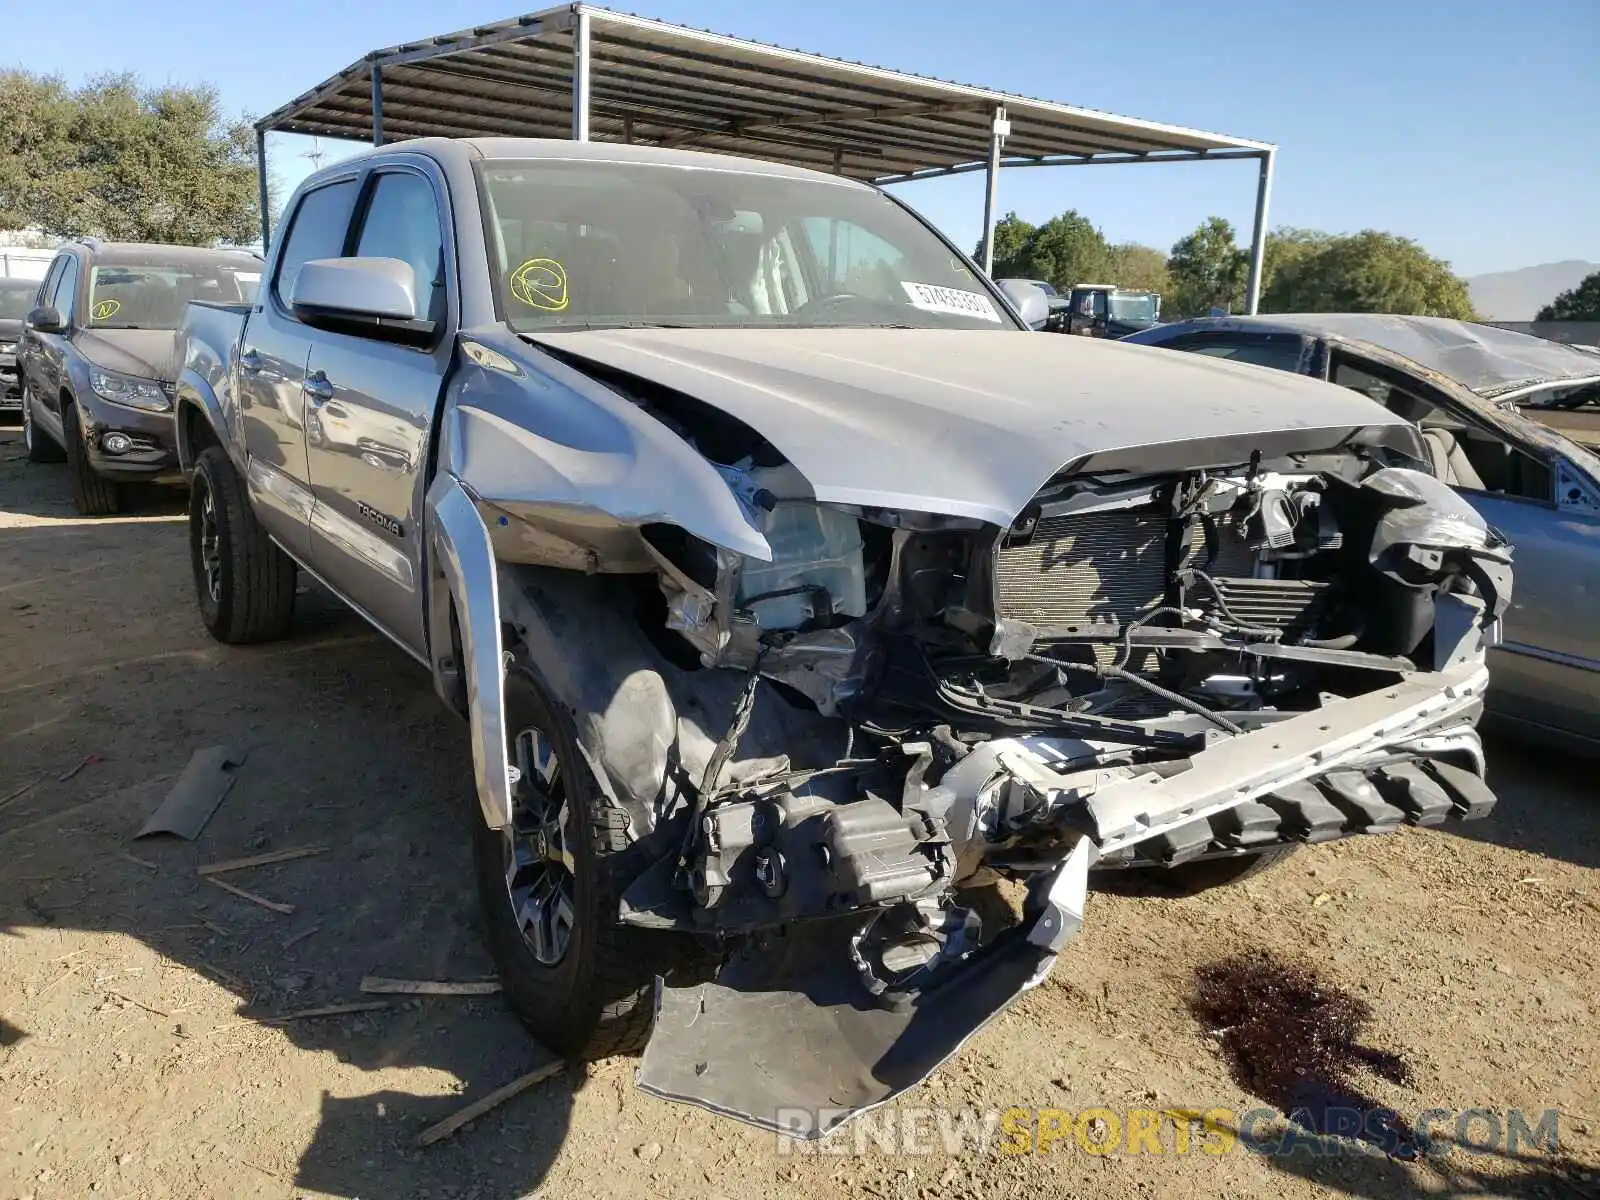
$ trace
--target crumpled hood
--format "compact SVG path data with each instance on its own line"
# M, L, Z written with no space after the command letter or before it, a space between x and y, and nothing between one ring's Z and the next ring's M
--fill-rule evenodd
M174 383L181 369L178 334L173 330L115 329L83 329L75 337L75 345L88 361L104 369L142 378Z
M820 329L621 329L538 332L527 338L582 367L586 360L692 396L743 421L772 443L803 473L821 501L933 512L1009 525L1040 488L1069 464L1120 470L1155 471L1242 463L1258 448L1266 455L1330 448L1362 429L1377 428L1387 441L1417 454L1414 431L1382 406L1351 390L1274 371L1096 339L968 330Z

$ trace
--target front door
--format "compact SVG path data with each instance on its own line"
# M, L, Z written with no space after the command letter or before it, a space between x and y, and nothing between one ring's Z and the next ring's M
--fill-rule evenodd
M438 332L431 346L417 347L351 333L319 330L309 361L306 378L306 431L314 505L311 521L311 565L329 583L401 643L421 655L425 650L421 569L422 519L428 438L452 351L450 294L446 282L442 188L419 169L398 167L377 169L367 178L360 219L349 251L356 256L397 259L411 266L419 314L432 320Z
M1552 502L1462 489L1463 496L1514 545L1513 603L1506 617L1502 646L1491 654L1490 709L1513 720L1600 740L1600 625L1592 618L1600 595L1600 495L1593 495L1582 477L1573 472L1565 490L1586 493L1577 504L1552 495ZM1557 460L1557 476L1572 471Z
M75 302L80 273L76 257L68 253L61 258L59 270L53 273L53 280L41 303L56 309L67 327L62 333L47 333L31 328L27 331L27 360L31 369L27 382L32 402L32 419L60 443L65 444L61 402L62 395L69 387L67 356L77 307Z
M301 265L312 260L342 255L359 187L355 175L317 187L303 195L285 225L284 241L272 279L261 287L246 326L235 369L234 385L249 463L248 486L258 519L281 544L299 559L308 557L312 495L309 481L304 413L306 365L314 331L294 317L291 305L293 286Z

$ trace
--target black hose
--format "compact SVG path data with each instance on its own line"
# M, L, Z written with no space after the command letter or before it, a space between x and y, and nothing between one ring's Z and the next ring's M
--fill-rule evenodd
M1065 662L1031 654L1024 657L1030 660L1047 664L1063 669L1093 674L1100 678L1116 679L1143 689L1234 734L1244 733L1245 729L1227 718L1190 699L1116 665L1101 667L1089 664Z
M1356 612L1356 627L1350 632L1332 637L1315 639L1311 638L1302 638L1297 644L1310 648L1328 650L1347 650L1353 648L1366 630L1366 619L1364 613Z
M1118 667L1113 666L1102 669L1105 677L1118 679L1140 687L1165 700L1193 714L1201 717L1230 733L1241 734L1245 732L1244 728L1218 713L1178 693L1165 688L1147 679Z

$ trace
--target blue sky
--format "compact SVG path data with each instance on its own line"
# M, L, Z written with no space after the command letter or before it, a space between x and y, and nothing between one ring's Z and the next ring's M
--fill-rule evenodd
M1572 258L1600 261L1600 3L1595 0L1349 0L1333 5L1274 0L1092 2L984 4L951 0L815 0L786 4L725 0L652 0L645 15L823 53L1089 107L1274 142L1280 146L1271 222L1337 231L1378 228L1414 237L1465 275ZM265 113L377 47L513 16L516 0L274 1L238 4L177 0L74 0L62 8L66 21L4 19L0 65L65 75L73 83L98 72L132 70L155 82L213 82L230 112ZM1075 206L1115 241L1136 240L1165 249L1210 213L1248 229L1254 194L1253 162L1130 168L1019 170L1001 175L1001 205L1035 221ZM966 246L975 242L981 221L982 176L907 185L901 193ZM291 186L311 168L305 139L274 137L268 151L281 182Z

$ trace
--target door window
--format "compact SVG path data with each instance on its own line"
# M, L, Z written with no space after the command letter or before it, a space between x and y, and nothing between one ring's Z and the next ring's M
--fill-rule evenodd
M1293 373L1302 373L1304 362L1304 347L1302 338L1296 334L1201 334L1180 338L1164 344L1168 347L1232 361L1256 365Z
M306 193L298 205L279 256L274 290L279 302L286 308L290 306L295 281L302 265L309 260L343 257L349 222L356 198L356 181L352 179L329 184Z
M72 325L74 304L79 271L76 257L67 256L63 268L56 282L49 305L56 308L69 326Z
M411 267L418 313L440 325L446 314L441 219L432 187L425 176L408 171L391 171L375 176L355 251L357 256L398 259Z
M1367 395L1418 426L1436 475L1448 483L1464 490L1524 499L1554 504L1554 479L1547 463L1513 445L1499 435L1462 420L1424 394L1423 388L1402 385L1341 354L1334 359L1331 381Z
M47 306L52 302L55 292L55 285L58 280L65 261L65 257L57 257L51 264L37 290L33 302L34 306Z

